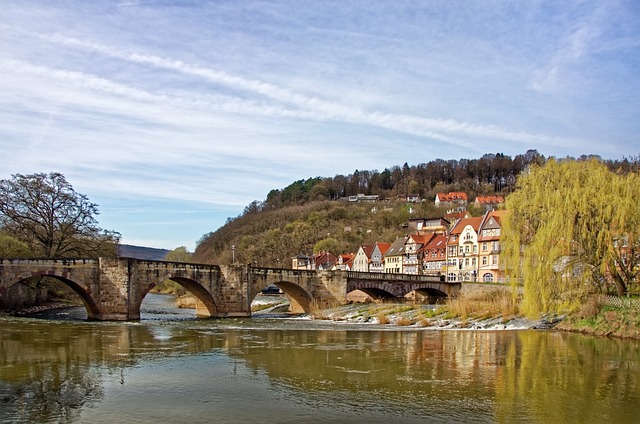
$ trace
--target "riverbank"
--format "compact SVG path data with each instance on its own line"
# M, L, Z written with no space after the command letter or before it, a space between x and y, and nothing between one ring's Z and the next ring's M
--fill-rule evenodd
M632 339L640 340L640 305L638 305L638 301L632 302L624 298L614 298L603 296L594 296L583 304L580 310L569 316L558 325L558 329L573 332L590 335L599 336Z
M477 317L469 316L464 318L450 314L445 306L440 306L413 304L385 304L363 304L355 303L331 308L313 311L309 316L313 319L324 320L354 324L372 324L421 328L437 330L463 329L468 330L512 330L535 329L549 329L554 327L561 321L561 317L551 316L535 320L528 319L518 315L506 316L485 316Z

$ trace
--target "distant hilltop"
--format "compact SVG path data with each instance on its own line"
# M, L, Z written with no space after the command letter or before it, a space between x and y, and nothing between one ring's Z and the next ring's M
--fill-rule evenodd
M137 246L122 244L118 245L118 256L125 257L129 257L144 260L164 260L166 256L171 250Z

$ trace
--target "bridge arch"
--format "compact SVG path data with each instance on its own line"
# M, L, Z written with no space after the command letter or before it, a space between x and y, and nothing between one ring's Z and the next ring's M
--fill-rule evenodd
M84 287L73 280L57 274L53 272L47 272L49 273L35 275L25 278L21 278L10 283L7 288L7 292L21 285L29 286L28 282L34 282L36 285L35 289L37 290L37 285L48 278L59 281L76 293L82 301L87 313L87 319L90 320L98 319L100 315L100 309L88 290Z
M433 304L442 302L448 298L448 294L438 289L431 287L422 287L414 289L415 296L414 299L416 302L423 303Z
M288 298L290 305L289 312L295 314L309 313L312 312L313 302L311 295L302 287L295 283L288 281L278 281L273 284L280 288Z
M370 297L375 302L382 302L387 301L389 302L397 300L397 297L392 293L383 289L376 287L361 287L348 293L351 293L358 290L364 293Z
M189 278L174 276L169 276L159 281L149 284L140 294L140 298L136 308L138 315L140 314L140 308L145 297L152 289L163 281L168 280L176 282L190 294L194 296L196 304L196 316L203 318L213 317L218 316L219 311L215 301L211 294L199 283Z

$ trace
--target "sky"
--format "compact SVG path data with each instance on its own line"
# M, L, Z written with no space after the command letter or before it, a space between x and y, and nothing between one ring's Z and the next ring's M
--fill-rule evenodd
M192 252L198 240L238 215L254 200L263 201L270 190L283 188L300 179L352 174L355 170L380 170L405 163L416 165L438 159L478 158L487 153L522 154L533 148L543 155L561 157L594 154L611 160L640 155L640 1L578 1L322 0L242 1L22 0L2 2L0 16L0 180L19 174L61 172L75 189L99 205L99 226L122 233L122 243L170 249L185 245Z

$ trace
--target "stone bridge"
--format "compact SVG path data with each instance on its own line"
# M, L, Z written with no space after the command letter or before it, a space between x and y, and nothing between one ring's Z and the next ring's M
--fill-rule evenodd
M252 301L264 287L274 285L280 287L289 299L291 313L309 312L314 308L322 308L346 303L347 294L354 290L361 290L376 299L402 298L409 293L421 294L430 301L438 297L456 296L462 284L445 282L436 277L395 274L382 274L340 271L310 271L252 267L248 265L212 265L120 258L81 259L0 259L0 305L7 305L16 294L20 285L36 286L43 276L61 281L75 291L82 300L87 310L88 320L136 320L140 318L140 306L147 293L158 284L166 280L173 280L182 286L196 298L196 315L204 317L250 316Z

